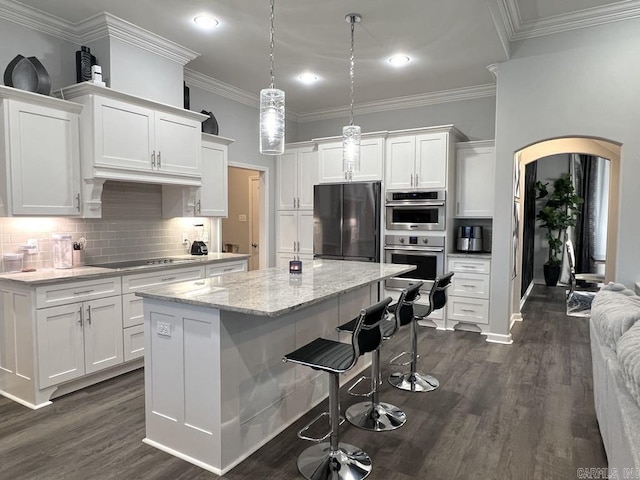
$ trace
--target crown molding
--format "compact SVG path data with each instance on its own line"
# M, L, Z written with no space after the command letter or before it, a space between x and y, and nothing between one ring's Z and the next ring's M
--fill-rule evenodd
M496 95L496 86L493 84L487 84L472 87L468 87L443 91L411 96L392 98L384 100L362 104L354 108L354 113L359 114L367 114L433 105L438 104L481 98L492 97ZM298 115L298 122L303 123L345 117L349 116L349 107L339 107L310 113Z
M85 44L108 36L145 50L183 65L200 56L200 54L169 40L108 13L103 12L80 22L74 25L78 43Z
M506 59L509 59L511 54L511 40L513 29L511 22L511 17L505 6L503 1L499 0L486 0L486 3L489 9L492 20L501 44L506 56Z
M185 67L184 72L184 82L190 87L195 87L221 96L245 105L255 108L259 108L259 96L255 94L245 91L226 83L220 81L201 73Z
M237 102L253 108L260 109L259 95L254 94L238 88L201 73L185 67L184 72L184 80L188 87L195 87ZM286 120L299 121L299 115L286 109Z
M508 18L504 25L509 33L510 42L517 41L584 28L592 27L640 17L640 0L628 0L604 6L585 9L568 14L554 16L530 22L522 22L517 0L497 0Z
M108 36L125 42L183 65L198 57L200 54L178 44L105 12L76 23L70 22L37 9L28 6L14 0L0 0L0 18L43 33L80 45Z
M71 42L76 42L76 36L73 30L73 24L65 20L55 16L13 0L0 0L0 18L37 31L49 35Z

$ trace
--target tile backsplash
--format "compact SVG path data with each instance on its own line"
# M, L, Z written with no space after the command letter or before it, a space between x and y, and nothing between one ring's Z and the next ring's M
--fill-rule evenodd
M102 197L102 219L77 219L65 217L16 217L0 218L1 253L24 253L23 267L44 268L53 268L52 245L52 235L56 233L69 233L75 242L82 237L86 238L85 262L91 264L146 258L181 255L189 252L188 246L182 246L182 233L186 233L191 242L201 233L193 224L204 223L203 231L210 233L211 223L207 218L184 218L162 219L162 187L158 185L107 181L105 184ZM22 247L30 238L38 241L38 254L28 256ZM5 262L2 262L2 270L6 272Z

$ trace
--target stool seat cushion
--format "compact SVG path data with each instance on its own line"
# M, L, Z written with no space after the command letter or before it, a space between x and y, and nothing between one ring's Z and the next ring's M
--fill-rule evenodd
M354 354L353 345L322 338L318 338L283 357L288 361L308 366L314 369L322 370L330 372L343 372L348 370L354 362Z

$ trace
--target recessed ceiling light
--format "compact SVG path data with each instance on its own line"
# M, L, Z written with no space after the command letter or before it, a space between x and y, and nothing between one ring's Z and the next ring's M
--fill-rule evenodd
M206 14L201 14L194 17L194 22L200 27L206 29L213 29L219 25L219 20L210 15Z
M298 78L302 83L307 84L312 84L317 81L319 79L317 75L313 73L309 72L304 72L298 76Z
M390 64L396 67L401 67L405 65L411 61L410 57L404 54L396 54L391 57L388 60Z

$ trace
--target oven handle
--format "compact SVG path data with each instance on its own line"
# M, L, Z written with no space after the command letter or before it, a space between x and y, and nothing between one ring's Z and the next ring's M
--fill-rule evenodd
M431 252L440 253L444 252L444 248L434 247L417 247L419 248L409 246L405 247L399 246L395 246L393 247L385 247L384 250L387 251L399 251L403 252L412 251L417 253L424 252Z
M399 202L389 201L385 203L387 207L409 207L432 206L445 206L445 202L441 201L433 202Z

